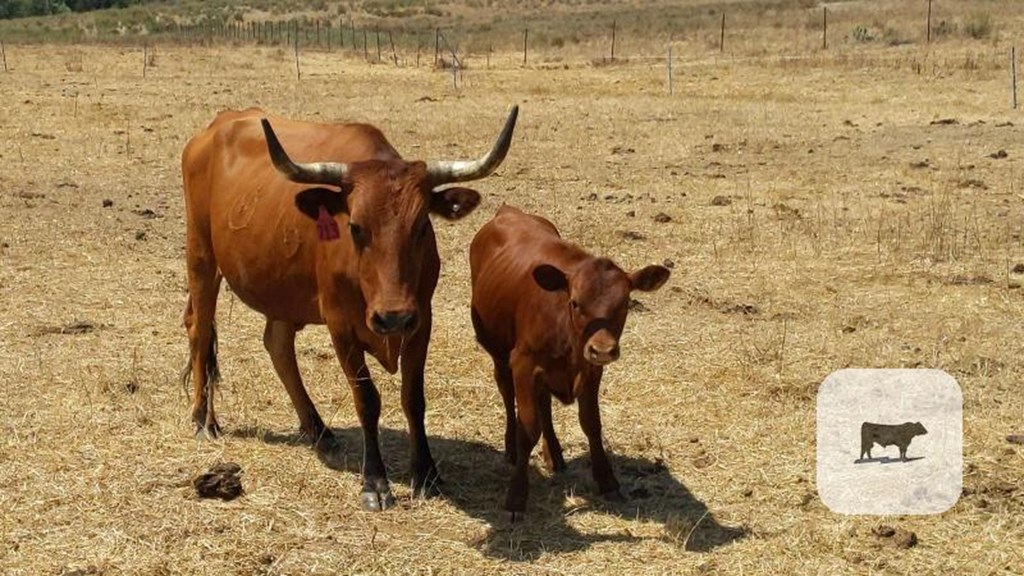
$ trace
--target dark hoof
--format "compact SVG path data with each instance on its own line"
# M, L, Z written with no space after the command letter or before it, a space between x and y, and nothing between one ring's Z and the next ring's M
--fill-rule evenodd
M547 465L548 469L554 474L559 474L565 472L568 468L563 458L557 458L559 459L548 460Z
M360 496L362 508L367 511L377 512L386 510L394 506L396 501L390 490L380 492L373 490L364 490Z
M345 470L347 465L347 461L341 448L340 444L333 435L323 435L318 441L313 444L313 448L316 453L317 457L324 465L333 470Z
M602 492L602 496L606 501L613 502L625 502L626 498L618 488Z
M413 498L434 498L442 495L441 487L443 486L443 481L435 469L432 469L429 473L425 475L425 479L414 479L412 485Z
M525 517L525 511L506 511L508 521L510 524L514 524L518 522L524 522L526 518Z

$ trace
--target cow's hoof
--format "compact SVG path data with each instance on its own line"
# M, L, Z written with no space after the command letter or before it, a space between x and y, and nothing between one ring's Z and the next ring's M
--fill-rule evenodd
M396 502L394 496L388 488L386 491L366 490L362 492L360 497L363 510L374 512L378 512L386 510L394 506Z
M546 462L548 469L554 474L559 474L564 472L567 470L567 466L562 456L557 458L551 459Z
M194 437L198 440L216 440L221 436L222 432L216 421L209 425L196 424L195 426Z
M343 453L340 445L333 436L328 437L323 437L315 443L313 447L318 459L327 467L333 470L345 470L347 466L347 461Z
M625 502L626 499L622 492L617 488L602 492L602 496L606 501L613 502Z
M430 472L418 479L414 479L412 485L413 494L415 498L434 498L442 495L441 487L444 483L436 470L432 469Z
M525 511L506 511L507 518L509 523L512 524L525 521Z

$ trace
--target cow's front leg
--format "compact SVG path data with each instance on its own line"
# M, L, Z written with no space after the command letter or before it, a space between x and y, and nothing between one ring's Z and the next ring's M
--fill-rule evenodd
M537 391L535 368L531 361L513 353L512 361L516 403L517 407L516 456L512 477L506 499L506 509L509 513L510 520L514 522L525 514L528 491L528 468L530 455L540 438L542 425L537 406Z
M581 426L588 440L591 455L593 476L603 497L609 500L620 501L624 499L620 490L620 486L615 476L608 459L603 445L602 430L598 401L598 394L600 382L600 372L598 375L589 379L582 386L583 390L579 399L579 418Z
M366 510L375 511L384 510L394 505L395 501L391 491L379 445L379 437L380 395L373 382L365 362L365 352L356 344L347 340L335 330L331 329L332 341L346 377L350 385L363 433L364 452L362 469L363 479L363 488L361 496L362 507Z
M402 389L401 393L403 410L407 420L409 434L411 461L411 487L415 497L429 497L439 495L441 479L430 451L425 430L425 404L424 371L431 328L430 316L426 315L421 324L419 329L403 349L401 360Z
M541 422L542 434L544 441L542 450L545 462L549 470L553 473L559 473L565 471L567 467L563 455L563 451L553 427L551 393L545 390L539 393L537 397L538 403L538 416Z

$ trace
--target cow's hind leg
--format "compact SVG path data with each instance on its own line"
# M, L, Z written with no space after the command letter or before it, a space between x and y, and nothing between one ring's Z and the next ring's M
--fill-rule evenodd
M538 416L541 422L543 440L543 456L548 469L554 473L563 472L566 468L562 448L553 428L551 400L551 394L545 391L538 394Z
M505 410L505 427L504 444L505 460L510 464L516 464L516 444L517 428L514 385L512 372L509 362L509 352L493 344L477 311L474 307L471 311L472 322L478 341L491 357L494 365L494 378L502 398Z
M325 425L304 387L297 363L294 344L297 329L294 323L268 319L266 324L263 340L264 345L270 356L275 370L286 390L297 414L301 433L312 442L318 453L325 457L331 458L337 456L338 446L335 438L332 433Z
M391 491L379 445L379 422L381 402L379 393L373 382L365 361L365 352L354 343L347 340L341 330L330 329L332 340L343 370L350 385L356 410L363 432L363 462L362 466L363 484L361 503L364 510L377 511L384 510L394 505L395 501Z
M515 404L515 393L512 373L507 357L495 356L494 361L494 376L505 407L505 429L504 442L505 460L510 464L516 464L516 452L517 422Z
M190 349L190 363L183 375L183 380L186 384L190 378L193 384L191 413L197 436L204 435L211 439L220 436L220 428L216 419L214 407L214 389L220 378L217 356L217 344L214 318L221 277L214 263L204 262L194 263L189 257L189 294L183 322L188 333Z

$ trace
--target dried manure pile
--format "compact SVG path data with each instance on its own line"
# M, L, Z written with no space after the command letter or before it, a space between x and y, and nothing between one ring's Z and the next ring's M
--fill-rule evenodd
M515 53L495 54L493 68L467 67L457 91L448 72L380 65L319 53L305 53L298 81L291 52L270 48L153 48L153 65L141 76L141 50L114 47L6 46L10 71L0 76L0 377L6 389L0 409L0 570L4 574L662 573L1019 573L1024 566L1024 450L1005 436L1024 431L1024 287L1024 117L1009 108L1004 54L951 43L941 45L841 47L800 59L695 50L675 68L674 95L667 95L664 66L647 62L518 67ZM496 172L473 184L480 206L456 223L434 216L440 268L425 372L426 434L442 482L439 498L415 499L400 378L367 361L381 395L380 443L395 502L384 512L362 510L363 439L354 401L325 328L311 325L299 333L295 349L306 388L337 443L337 457L326 463L312 450L261 340L265 321L223 283L216 312L221 381L214 390L220 438L194 438L190 399L179 378L190 348L181 317L187 294L181 149L222 110L258 106L288 119L371 122L408 159L472 159L490 149L512 103L521 107L509 154ZM529 493L522 518L510 524L504 502L514 468L506 463L505 412L489 355L477 344L471 313L469 243L503 203L545 217L568 239L632 272L653 264L672 272L657 291L632 291L615 361L604 368L600 395L601 435L623 499L602 499L576 407L552 402L551 421L561 443L564 471L552 474L538 445L527 470ZM939 368L956 378L963 391L964 489L953 508L934 516L858 517L833 514L815 489L815 397L823 378L842 367Z

